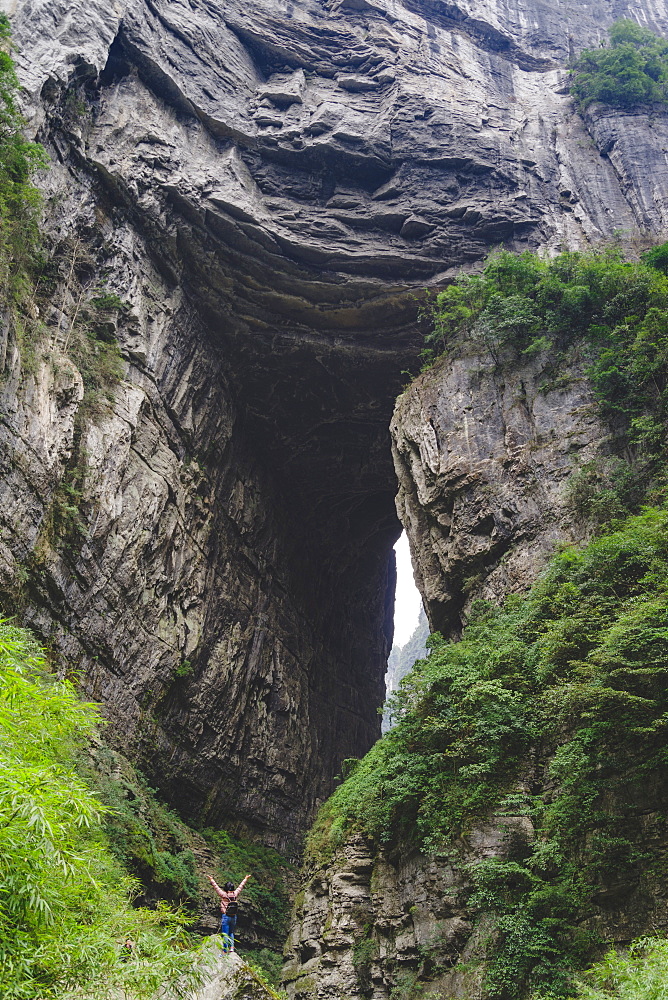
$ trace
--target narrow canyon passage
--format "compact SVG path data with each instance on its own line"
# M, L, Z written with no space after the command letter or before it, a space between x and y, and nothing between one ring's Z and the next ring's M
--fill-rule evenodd
M83 680L85 691L107 707L110 736L141 764L157 787L185 813L234 824L285 845L300 837L345 757L361 755L376 737L390 630L389 550L399 533L388 428L396 398L419 363L418 313L425 285L440 285L502 243L510 248L576 246L608 237L617 229L661 231L667 219L653 179L664 160L663 118L647 130L642 119L612 109L595 119L575 113L566 83L573 17L568 4L536 5L531 16L490 3L478 15L438 12L427 2L325 6L312 0L288 8L263 0L247 4L130 0L113 8L99 0L71 11L66 1L37 0L16 10L12 25L28 120L52 158L44 178L44 227L63 272L41 318L55 348L48 366L38 353L31 372L17 342L6 345L9 374L4 384L1 584L8 603L20 599L24 619ZM487 539L505 528L472 508L461 523L478 528L478 552L465 551L449 584L451 497L440 503L437 452L452 434L458 451L467 452L458 430L465 382L452 376L450 410L431 398L406 413L397 435L401 517L418 543L417 570L432 622L445 631L457 627L465 585L485 563ZM124 370L96 403L69 333L84 306L96 336L116 343ZM603 2L578 13L579 40L594 44L611 13ZM424 457L427 506L409 485ZM653 8L646 18L661 27L665 11Z
M106 994L163 945L133 939L161 922L160 902L189 909L189 932L219 940L223 883L245 884L239 941L265 959L284 1000L410 1000L458 997L569 1000L579 971L604 941L618 947L668 924L665 750L668 409L668 132L668 5L664 0L117 0L3 0L0 77L16 97L10 164L0 161L0 433L0 610L23 628L1 621L0 666L33 707L14 730L13 687L0 708L26 802L33 746L81 881L48 877L62 862L45 834L38 850L44 886L73 886L60 928L32 898L31 857L16 834L11 857L20 906L14 945L32 970L50 933L58 979L83 997L67 966L93 936L115 970ZM278 1000L273 988L225 954L217 984L197 1000ZM615 31L621 43L623 89L578 94L578 66L616 56ZM166 998L196 951L168 912L174 965L132 1000ZM419 629L397 620L404 604L393 551L400 537L418 593ZM429 630L430 660L411 679L397 720L378 715L383 697L424 653ZM41 161L33 190L20 176L16 220L1 185ZM54 690L76 720L58 736L59 709L41 711ZM26 258L13 278L6 212ZM123 871L141 882L141 913ZM97 861L108 874L87 896ZM93 862L74 853L85 833ZM98 794L107 811L88 828ZM107 975L86 958L92 984Z

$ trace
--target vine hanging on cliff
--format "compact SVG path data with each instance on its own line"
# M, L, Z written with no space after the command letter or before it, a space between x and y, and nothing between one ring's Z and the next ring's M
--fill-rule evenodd
M11 31L9 20L5 14L0 14L0 287L4 294L17 295L25 284L25 273L35 261L41 243L38 222L42 196L32 182L34 172L47 165L46 153L40 145L25 138L24 131L26 123L19 109L18 100L20 86L9 50Z

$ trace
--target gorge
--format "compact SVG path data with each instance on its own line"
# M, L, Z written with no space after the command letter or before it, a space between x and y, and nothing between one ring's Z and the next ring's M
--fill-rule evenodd
M129 756L181 816L255 837L293 856L346 759L362 757L379 736L386 661L391 647L394 573L391 549L404 523L432 631L457 637L474 598L499 599L531 585L558 543L584 541L592 527L573 515L565 486L578 469L608 460L611 434L578 359L547 389L544 356L521 356L510 378L473 351L419 375L425 293L479 267L491 249L580 250L617 240L632 256L665 238L668 219L668 118L664 107L577 106L569 91L569 61L623 16L668 35L668 9L663 2L442 2L438 0L114 0L6 0L29 132L44 145L52 162L38 177L50 262L27 308L23 332L6 315L0 330L0 590L3 608L33 630L63 675L78 676L84 695L103 704L108 742ZM342 845L344 868L317 873L297 903L288 956L290 997L397 997L390 973L357 974L353 958L357 929L370 919L368 879L378 860L362 838ZM442 901L460 891L459 875L411 853L404 869L384 870L386 893L372 919L392 925L390 957L412 968L436 921L450 921L450 962L465 948L468 916ZM333 897L342 914L331 950L320 945ZM492 854L503 839L498 830L483 829L477 847ZM441 902L411 924L405 912L432 896ZM438 987L454 997L473 987L456 978ZM661 907L621 936L647 930Z

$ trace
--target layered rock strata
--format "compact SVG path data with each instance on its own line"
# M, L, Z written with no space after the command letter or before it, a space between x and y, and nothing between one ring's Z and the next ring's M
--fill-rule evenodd
M114 736L179 807L211 821L242 824L284 843L298 835L345 757L362 754L377 735L384 663L389 648L395 487L387 430L394 397L418 349L414 291L480 259L492 245L579 245L624 230L633 236L661 232L666 223L665 115L592 111L582 120L567 93L566 63L575 47L598 41L613 18L629 13L658 28L668 27L665 4L614 5L602 0L574 12L567 3L439 5L419 0L344 0L340 3L238 2L8 0L28 115L55 164L45 179L45 224L56 252L58 276L34 349L5 328L2 417L2 572L4 589L60 660L79 671L85 691L106 704ZM82 303L99 293L116 295L124 306L105 335L118 340L124 364L112 403L80 411L85 381L71 349ZM449 603L445 596L430 582L429 607Z
M549 351L528 361L508 355L504 362L466 347L455 359L441 358L399 398L392 422L393 450L399 485L396 508L410 538L414 569L433 631L456 636L470 600L481 597L498 603L506 594L526 588L534 580L558 544L582 541L592 527L574 508L573 488L579 476L589 473L602 479L615 460L616 437L601 415L582 362L563 365L556 371Z
M484 942L490 928L481 924L474 929L474 917L466 902L470 889L464 866L481 858L505 855L510 832L527 837L526 818L509 818L476 831L460 854L428 859L412 848L401 855L386 856L361 837L352 837L316 872L297 899L286 950L284 985L291 1000L365 1000L385 1000L402 987L406 995L424 988L440 997L478 997L483 974Z
M113 281L128 305L115 331L125 360L112 407L106 403L75 423L84 390L80 373L66 354L62 331L48 320L29 367L16 337L6 333L6 378L2 388L2 567L8 611L17 599L25 621L45 640L59 663L81 673L85 693L103 702L112 725L110 735L186 813L229 826L239 821L285 845L298 836L316 798L325 794L342 755L362 753L374 737L391 625L386 619L389 586L387 549L396 531L391 509L336 510L328 526L339 533L343 566L328 558L315 524L310 532L307 495L288 495L272 473L265 439L240 428L239 412L225 376L225 361L177 290L167 288L128 234L114 228L111 242L128 243L107 259L108 275L127 262L127 284ZM381 623L380 631L368 634L367 617Z
M488 995L484 985L488 963L499 935L492 916L471 905L472 886L468 869L486 859L515 860L536 836L529 817L502 814L476 827L441 854L426 856L412 846L400 845L390 854L355 834L313 869L296 901L285 951L284 986L291 1000L391 1000L396 996L481 999ZM632 878L627 882L615 875L597 887L587 915L580 922L581 929L598 939L625 945L642 934L654 934L668 925L668 897L664 879L647 884ZM662 790L650 787L638 791L635 801L626 805L638 841L661 857L667 842L666 824L661 810Z
M510 592L524 590L537 577L558 544L583 540L592 527L576 508L577 483L600 483L615 465L623 438L603 420L577 350L556 370L549 352L529 359L510 349L495 358L464 342L426 371L399 397L392 422L393 451L399 483L397 510L410 539L414 568L433 630L457 637L472 599L482 597L498 603ZM336 825L315 840L303 889L296 899L285 955L284 981L290 1000L390 1000L395 997L485 998L488 966L500 935L493 915L472 902L471 867L486 859L515 861L525 856L538 836L529 817L499 810L429 856L411 843L396 842L390 851L353 829L343 841ZM594 888L578 926L603 940L621 943L668 926L668 898L662 877L643 879L628 871L622 878L612 869ZM602 810L616 809L631 841L652 856L661 856L666 842L661 779L654 776L644 788L620 791L621 803L608 794ZM544 762L527 759L520 787L549 799L559 794Z

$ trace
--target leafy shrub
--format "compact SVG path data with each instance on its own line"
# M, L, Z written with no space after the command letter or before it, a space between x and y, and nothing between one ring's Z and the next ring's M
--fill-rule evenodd
M244 894L253 901L259 912L257 920L258 930L276 939L277 943L282 940L286 931L289 912L289 900L286 887L286 877L290 869L284 858L272 849L237 836L233 838L224 830L207 829L202 832L221 860L215 876L220 885L228 879L236 884L249 872L253 876L244 889Z
M624 447L631 445L643 468L635 468L636 487L625 482L626 496L617 495L622 510L632 508L646 493L650 479L659 481L665 453L664 444L668 431L668 278L663 270L668 260L668 244L647 253L641 263L625 262L617 250L565 253L546 261L529 252L518 254L503 251L490 256L481 275L464 275L437 294L433 307L433 330L426 336L427 350L435 354L469 351L486 352L498 366L505 358L545 351L547 368L558 372L569 351L579 356L602 410Z
M260 971L266 980L273 987L280 987L282 970L282 956L280 953L267 948L262 948L255 950L244 950L244 958L248 963L256 972Z
M366 996L370 995L373 987L371 977L372 965L378 956L378 945L371 935L371 925L366 923L361 934L356 938L353 950L352 961L362 993Z
M118 311L125 308L123 300L119 297L117 293L105 291L101 291L101 294L92 298L91 302L94 307L101 311Z
M616 22L609 30L611 46L597 49L588 49L583 52L573 67L575 75L571 91L584 108L594 100L618 107L625 107L641 104L668 102L668 41L633 21L624 19Z
M435 994L425 995L425 989L424 984L420 981L417 973L409 971L400 971L395 978L395 983L390 993L390 1000L430 1000Z
M402 683L392 709L398 725L380 740L323 807L310 837L309 850L321 854L333 850L328 838L333 824L358 829L389 848L412 841L426 850L444 850L492 813L529 815L536 832L535 840L519 838L504 860L488 859L470 867L471 907L494 916L496 932L487 984L488 996L511 999L535 991L554 997L572 995L572 968L582 967L595 942L581 927L603 886L613 885L622 898L661 875L662 859L643 848L642 805L637 789L661 785L665 765L668 712L668 507L662 506L629 518L581 549L565 549L526 596L510 596L501 609L479 600L459 643L430 637L431 652Z
M173 901L193 908L199 899L200 889L188 829L174 812L160 802L141 774L111 750L101 746L94 754L95 768L89 771L90 780L105 808L104 824L111 851L128 870L141 881L143 900L153 903L160 899Z
M43 251L39 223L41 195L32 182L34 172L49 165L46 153L40 145L26 139L23 133L26 124L18 108L19 84L10 53L0 49L0 288L4 299L21 303L29 291L35 297L38 284L48 301L60 276L58 254L54 253L50 260ZM102 413L112 397L112 391L121 379L124 367L116 339L89 315L89 325L77 324L83 298L81 289L64 346L79 368L85 387L85 407L91 415ZM14 329L22 349L24 368L29 371L34 364L34 341L44 328L16 310ZM124 310L125 305L116 294L103 290L87 304L95 311ZM68 292L85 255L82 241L74 239L64 286ZM10 24L6 14L0 14L0 46L10 47Z
M268 971L265 964L261 963L257 964L252 961L248 961L243 964L244 969L252 981L261 986L266 994L275 1000L288 1000L288 996L286 992L277 988L273 976L272 972Z
M130 905L138 887L110 853L101 827L104 806L92 793L77 768L78 755L87 744L99 720L95 707L81 702L68 682L57 682L47 674L40 651L26 633L4 622L0 623L0 994L7 1000L62 1000L83 996L109 997L148 998L194 974L194 952L189 951L181 917L163 908L150 912ZM134 943L131 949L124 947L128 937Z
M114 398L113 390L121 381L124 369L122 356L116 339L100 335L95 329L84 329L76 327L72 332L68 345L68 351L81 374L84 386L84 409L90 414L99 414L105 411Z
M626 954L619 954L612 948L601 961L595 964L577 984L577 995L580 1000L660 1000L665 996L668 983L668 942L663 938L652 937L640 939L634 942Z
M42 147L25 139L23 132L25 122L18 109L19 85L12 59L7 51L0 49L0 287L11 295L20 291L23 285L26 271L36 260L40 242L38 221L41 198L31 181L34 172L47 164L46 154ZM0 13L0 44L6 49L9 45L11 29L7 16Z

